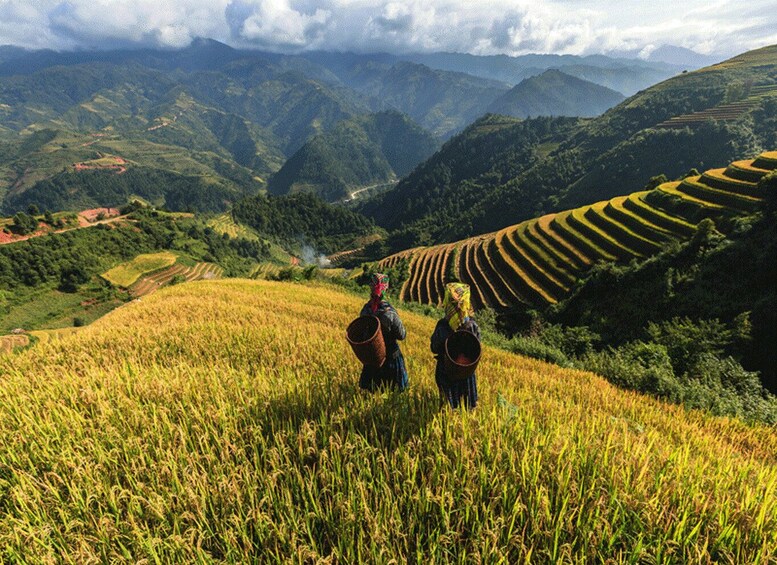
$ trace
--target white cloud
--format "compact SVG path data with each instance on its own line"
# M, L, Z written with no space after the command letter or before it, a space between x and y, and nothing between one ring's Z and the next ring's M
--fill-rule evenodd
M777 13L773 8L773 0L751 0L745 5L723 0L653 0L649 2L625 2L621 0L590 0L584 3L574 0L365 0L35 0L0 0L0 44L14 44L39 48L103 47L134 44L177 47L188 44L194 37L209 37L238 46L289 51L308 49L349 50L363 52L386 51L463 51L484 54L502 53L553 52L579 54L629 50L648 55L650 51L665 43L687 47L704 53L731 54L777 41Z
M265 48L278 48L282 49L312 47L317 46L332 15L328 9L316 8L310 12L299 11L293 7L288 0L256 0L252 1L236 0L230 8L246 15L245 20L234 22L233 33L240 39Z

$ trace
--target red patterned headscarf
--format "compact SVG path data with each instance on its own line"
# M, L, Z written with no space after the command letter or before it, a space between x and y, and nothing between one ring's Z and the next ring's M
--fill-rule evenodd
M373 313L376 313L385 292L389 286L389 278L386 274L376 273L371 276L369 284L371 290L370 307Z

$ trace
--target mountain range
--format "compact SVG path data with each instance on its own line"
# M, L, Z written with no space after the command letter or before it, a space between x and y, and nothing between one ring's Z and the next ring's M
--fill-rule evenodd
M561 70L566 74L594 82L620 92L628 96L684 70L695 69L708 64L689 65L665 62L659 59L648 60L640 59L637 53L612 57L600 55L577 56L573 55L531 54L513 57L504 55L481 56L458 53L409 54L408 60L441 70L461 72L514 85L527 78L538 75L549 69Z
M521 107L509 90L523 75L506 82L462 73L461 68L444 70L421 63L424 57L327 53L310 53L294 56L235 49L211 40L199 39L183 50L151 49L77 52L31 51L8 46L0 48L0 199L3 211L10 214L33 203L45 208L120 204L127 197L138 196L156 204L195 210L223 210L238 198L266 187L268 179L304 146L342 122L379 112L402 112L433 136L445 139L457 133L500 100L513 107ZM563 60L565 73L573 73L576 65L588 67L594 81L623 68L624 62L604 57L536 57L519 60L526 74L540 74ZM388 171L380 158L371 172L334 180L342 187L365 181L368 185L402 176L406 169ZM653 81L675 72L668 67L634 60L628 68L645 70L645 80ZM168 198L166 184L157 186L160 177L196 183L201 188ZM307 179L290 179L294 162L281 174L286 186L307 183ZM384 141L370 138L368 144L355 150L364 155L374 153L374 144L386 146ZM126 168L141 188L133 192L121 176ZM464 56L455 59L482 62L485 69L495 59ZM556 116L570 111L553 105L543 110ZM203 200L202 195L210 190L216 195ZM89 195L78 187L90 185ZM588 108L571 111L596 112Z

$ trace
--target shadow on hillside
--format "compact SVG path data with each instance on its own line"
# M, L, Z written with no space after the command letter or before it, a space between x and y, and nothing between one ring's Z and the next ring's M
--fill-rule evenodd
M261 431L265 435L285 431L299 432L306 423L317 425L319 434L327 436L338 433L342 438L355 433L373 446L388 451L392 451L418 435L440 411L439 398L435 392L422 387L412 387L402 394L388 390L371 394L360 390L357 385L340 383L321 386L314 384L281 393L260 406L256 406L247 416L246 427ZM325 437L319 437L317 441L324 441Z
M388 392L377 393L381 395L372 403L360 410L354 410L346 420L345 425L359 433L373 446L380 447L389 452L419 435L440 411L439 396L428 389L419 388L400 393Z

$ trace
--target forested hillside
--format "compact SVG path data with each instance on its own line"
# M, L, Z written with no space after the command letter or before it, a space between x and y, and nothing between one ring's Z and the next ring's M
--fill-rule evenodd
M624 100L624 95L610 89L566 74L558 70L549 70L540 75L526 79L493 102L488 108L488 112L522 118L542 116L562 116L595 117Z
M344 207L329 204L312 194L302 193L284 196L271 196L259 195L239 201L233 209L233 216L236 220L281 243L312 246L315 251L321 253L331 253L338 250L355 247L362 238L375 232L376 228L372 222L365 217Z
M188 208L219 210L242 193L258 191L267 177L310 137L345 119L367 111L368 105L355 93L314 81L301 74L285 71L256 56L217 70L179 69L163 72L153 58L144 66L132 58L140 57L136 52L115 53L116 62L92 62L43 68L37 71L0 78L0 121L6 129L0 150L0 192L11 192L5 210L14 211L28 202L52 207L46 186L34 186L37 181L52 179L55 183L77 186L80 181L54 178L91 167L91 162L107 155L126 161L126 169L156 170L144 174L198 176L179 180L218 187L203 200L203 192L185 199ZM77 189L55 203L73 210L95 195L81 195ZM106 189L106 195L124 191L122 178L102 178L104 185L120 185ZM49 131L51 139L41 144L29 132ZM180 208L181 198L162 199L169 206ZM99 205L114 205L122 202L102 200ZM206 47L208 54L216 48Z
M268 189L274 194L284 194L302 191L316 193L330 202L349 198L353 190L373 185L390 183L406 175L418 164L430 156L437 147L437 142L431 134L414 123L406 116L397 112L383 112L359 117L341 122L330 131L312 138L285 163L281 169L270 178Z
M518 176L535 164L541 162L579 127L580 121L574 118L539 118L525 121L505 116L487 115L468 127L464 132L445 143L441 150L419 166L394 189L363 204L360 209L378 223L393 232L389 245L392 250L400 250L415 245L455 239L457 235L477 233L477 218L473 213L492 188L503 184ZM501 216L510 215L510 209L501 211Z

